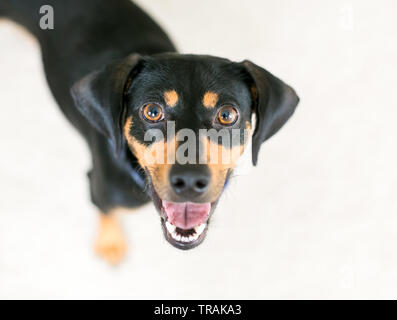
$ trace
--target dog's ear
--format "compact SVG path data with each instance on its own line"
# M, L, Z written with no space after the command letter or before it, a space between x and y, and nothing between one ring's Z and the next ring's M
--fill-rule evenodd
M122 125L121 123L123 115L124 94L131 84L133 78L139 71L142 59L138 54L132 54L123 59L112 63L106 66L102 69L89 74L78 81L71 87L71 94L77 108L91 124L95 128L107 138L118 156L120 152L123 144L122 133Z
M256 125L252 140L252 161L255 166L257 163L259 150L262 143L276 133L287 121L293 113L299 101L299 98L293 89L282 81L264 69L245 59L242 64L252 79L251 88L254 110L256 114Z

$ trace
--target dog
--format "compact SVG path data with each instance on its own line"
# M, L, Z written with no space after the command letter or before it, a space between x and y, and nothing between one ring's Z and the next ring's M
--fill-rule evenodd
M223 58L205 55L179 54L165 32L144 12L130 0L88 0L71 2L62 0L2 0L0 4L0 16L13 20L27 29L39 40L46 77L52 93L65 116L80 133L87 143L92 157L92 168L88 174L92 202L99 209L100 228L96 242L97 253L110 263L120 263L126 251L126 245L116 213L119 208L137 208L151 201L159 213L165 239L177 249L190 249L196 247L205 239L211 217L234 168L247 143L247 134L252 136L252 162L256 165L261 144L275 134L292 115L299 101L297 94L291 87L264 69L250 61L233 62ZM194 135L189 146L202 150L189 157L188 161L178 161L178 150L187 139L169 133L171 125L176 133L187 130ZM55 15L54 28L46 31L40 28L40 8L44 5L51 6ZM200 135L201 129L221 133L233 141L225 146L223 139ZM209 161L208 155L212 149L217 154L233 154L228 161ZM162 137L147 137L148 132L154 132ZM182 150L179 155L185 156L187 150ZM252 119L255 114L255 127Z

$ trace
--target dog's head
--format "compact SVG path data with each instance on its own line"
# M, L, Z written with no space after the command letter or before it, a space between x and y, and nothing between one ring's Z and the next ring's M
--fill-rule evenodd
M77 107L93 126L103 134L117 154L127 145L146 174L150 194L156 207L160 213L164 233L167 240L176 247L183 249L193 248L202 242L208 228L209 220L240 155L244 150L251 127L252 113L256 115L255 129L252 138L252 160L256 165L261 144L279 130L291 116L299 100L293 89L267 71L249 61L238 63L216 57L169 53L145 57L131 55L85 77L73 86L72 93Z

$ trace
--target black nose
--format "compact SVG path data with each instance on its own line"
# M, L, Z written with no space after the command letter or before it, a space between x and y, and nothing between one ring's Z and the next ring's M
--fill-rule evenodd
M172 167L170 174L170 182L173 189L175 193L187 200L192 200L197 197L203 194L208 189L210 181L210 171L206 165L195 165L189 164L183 165L177 164Z

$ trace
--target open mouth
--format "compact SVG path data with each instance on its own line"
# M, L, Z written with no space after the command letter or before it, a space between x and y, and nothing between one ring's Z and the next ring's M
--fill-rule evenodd
M189 201L181 202L177 197L177 200L165 200L160 197L156 190L153 183L149 180L148 190L153 203L160 215L162 228L165 239L173 246L179 249L188 250L196 247L202 243L206 236L211 217L219 201L222 192L211 202L195 202ZM225 181L225 187L227 183L227 178Z
M197 203L189 202L175 203L162 200L161 204L162 222L164 233L168 242L180 249L190 249L195 247L201 243L204 239L208 226L210 214L214 205L210 203Z

